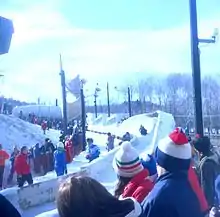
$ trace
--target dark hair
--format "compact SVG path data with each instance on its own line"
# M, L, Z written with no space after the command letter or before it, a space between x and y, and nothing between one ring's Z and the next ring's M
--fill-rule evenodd
M192 141L192 145L194 146L196 150L205 156L209 156L209 155L211 151L211 145L210 140L207 136L203 136L203 137L196 138Z
M95 180L89 177L72 177L70 181L63 184L58 191L57 206L60 217L75 217L73 216L82 217L99 217L97 216L103 217L126 216L130 211L134 209L134 205L133 201L129 199L120 201L109 193L105 187Z
M111 133L109 132L106 134L109 136L111 136Z
M87 143L90 142L94 143L93 142L93 139L91 138L87 138Z
M27 146L22 146L21 151L22 154L24 150L28 149Z
M114 196L117 198L119 198L123 192L125 187L126 187L126 185L130 182L132 178L118 176L118 181L116 185L115 191L114 192Z

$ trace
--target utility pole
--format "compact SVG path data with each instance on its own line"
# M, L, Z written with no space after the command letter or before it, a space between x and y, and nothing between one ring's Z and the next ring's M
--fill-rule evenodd
M107 81L107 101L108 113L108 117L110 117L110 105L109 92L109 84Z
M203 120L202 105L201 86L201 82L200 61L200 57L198 45L199 45L198 31L197 22L197 11L196 0L189 0L190 16L190 22L191 42L191 54L192 74L193 79L194 95L194 100L195 120L195 125L196 133L202 136L204 135L203 130Z
M129 117L133 116L132 115L131 102L131 98L130 87L128 87L128 105Z
M95 118L99 117L98 116L97 112L98 114L97 109L97 94L95 90L94 97L94 104L95 114Z
M218 36L218 32L216 28L213 35L210 39L199 39L198 35L197 18L197 9L196 0L189 0L190 18L190 23L191 43L191 54L192 74L193 79L194 95L194 101L195 121L195 125L196 133L202 136L204 135L203 122L202 102L201 89L201 79L200 60L200 56L199 43L211 44L216 42L216 37Z
M65 73L62 66L62 58L60 53L60 69L61 83L62 91L63 107L63 127L64 135L68 134L67 133L67 109L66 94L66 86L65 77Z
M86 149L86 116L85 103L85 99L83 85L84 85L82 80L81 83L80 95L81 101L81 119L82 135L83 151L87 150Z

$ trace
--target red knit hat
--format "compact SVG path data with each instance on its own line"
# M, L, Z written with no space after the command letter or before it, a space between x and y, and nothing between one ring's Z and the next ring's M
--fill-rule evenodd
M159 142L156 154L156 159L158 164L162 167L168 171L187 170L188 170L189 167L192 154L191 151L191 147L189 143L188 144L188 139L184 132L181 128L176 128L170 135L159 141Z

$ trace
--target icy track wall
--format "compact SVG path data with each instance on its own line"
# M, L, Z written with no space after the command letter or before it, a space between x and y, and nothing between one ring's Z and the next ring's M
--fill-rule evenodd
M101 182L113 182L116 180L116 176L113 170L112 166L112 162L113 158L119 147L117 147L106 155L101 157L94 161L79 168L79 171L60 178L56 178L46 181L38 183L19 189L14 189L11 191L9 189L2 192L16 207L23 210L36 206L55 201L57 193L58 187L61 183L69 177L75 176L86 175L90 176L96 179ZM145 152L152 153L158 143L156 142L167 134L174 128L175 124L172 115L161 112L158 112L158 117L148 118L150 117L144 118L148 115L141 115L135 116L129 119L122 124L123 128L129 127L130 124L133 124L130 127L139 129L141 123L140 120L149 122L152 118L154 124L151 126L151 130L147 136L137 136L140 134L132 134L136 135L131 142L136 148L140 154Z

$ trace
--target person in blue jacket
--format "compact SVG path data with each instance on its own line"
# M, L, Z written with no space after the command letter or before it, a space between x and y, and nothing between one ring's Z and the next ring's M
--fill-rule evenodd
M65 149L64 148L64 144L61 142L60 141L57 145L57 149L54 153L54 165L55 171L57 175L57 176L61 176L65 174L67 174L66 157Z
M147 217L200 217L204 216L201 211L200 205L198 199L191 186L188 180L188 171L190 167L192 154L191 151L191 147L185 134L181 128L176 128L170 135L159 141L158 146L156 152L156 159L158 166L158 173L159 177L156 182L154 187L145 199L142 205L146 216Z
M88 146L87 150L86 159L90 160L88 161L90 162L99 157L100 155L100 150L98 146L94 144L94 142L92 138L88 138L87 141Z

